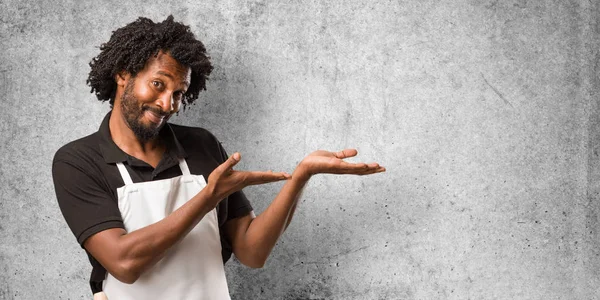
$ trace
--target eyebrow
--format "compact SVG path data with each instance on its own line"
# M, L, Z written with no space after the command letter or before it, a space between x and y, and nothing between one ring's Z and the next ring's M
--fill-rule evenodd
M171 80L175 80L174 77L170 74L162 71L158 71L157 74L162 75L171 79ZM182 82L187 86L185 87L189 87L190 83L191 82L185 81Z

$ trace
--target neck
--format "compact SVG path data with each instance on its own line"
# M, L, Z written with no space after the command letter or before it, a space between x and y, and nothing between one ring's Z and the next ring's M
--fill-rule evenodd
M129 127L126 122L118 106L114 105L109 121L109 127L112 139L120 149L129 155L144 161L155 167L158 161L165 149L164 145L158 135L157 136L147 141L141 141Z

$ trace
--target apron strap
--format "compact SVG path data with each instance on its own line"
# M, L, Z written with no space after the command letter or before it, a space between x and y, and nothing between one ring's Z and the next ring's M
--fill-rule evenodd
M116 164L123 180L125 184L125 185L129 185L133 183L129 173L123 164L123 163L120 162L116 163Z
M185 160L185 159L181 158L183 159L179 159L179 165L182 172L182 175L190 175L190 172L187 164Z

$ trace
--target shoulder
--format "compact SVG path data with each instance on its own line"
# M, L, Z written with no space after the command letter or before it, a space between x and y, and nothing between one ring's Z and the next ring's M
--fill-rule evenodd
M53 160L53 165L60 162L75 166L82 166L92 164L103 157L99 146L100 136L98 132L96 132L89 135L70 142L58 149L55 154Z
M215 135L206 129L199 127L193 127L171 124L170 125L172 130L176 138L187 154L196 157L213 157L217 162L222 162L224 157L226 158L227 156L220 142Z
M192 151L204 149L216 154L221 152L221 145L220 141L216 137L216 136L206 129L199 127L193 127L171 124L170 124L173 132L176 138L182 146L186 151Z
M185 140L201 141L210 142L218 142L217 138L208 130L201 127L193 127L174 124L169 124L175 135L180 142L182 142Z

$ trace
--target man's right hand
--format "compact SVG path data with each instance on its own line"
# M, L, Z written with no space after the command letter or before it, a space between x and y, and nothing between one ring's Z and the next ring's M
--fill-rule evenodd
M260 171L237 171L232 168L241 160L241 155L237 152L232 155L223 163L215 169L213 171L208 178L208 182L206 188L209 196L215 206L223 199L231 194L240 190L249 185L256 185L284 180L291 179L290 175L284 172Z
M126 283L134 283L143 272L162 258L166 251L189 232L206 213L214 209L221 200L246 186L266 183L292 178L288 173L234 171L233 167L240 161L240 153L235 153L229 159L219 166L209 175L207 184L203 190L164 219L155 223L131 232L127 232L121 228L113 228L101 231L93 235L84 242L84 247L117 279Z

